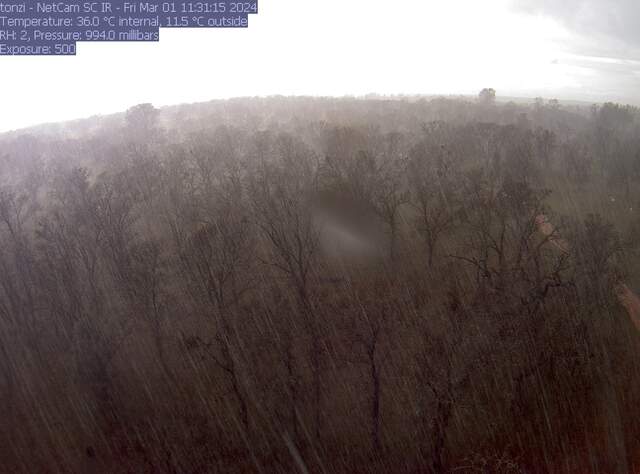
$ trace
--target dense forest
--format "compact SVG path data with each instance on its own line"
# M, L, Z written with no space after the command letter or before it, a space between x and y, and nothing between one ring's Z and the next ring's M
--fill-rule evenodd
M10 473L388 473L640 473L640 302L634 292L640 291L640 111L632 106L564 104L558 101L498 102L490 89L473 98L247 98L157 109L144 103L121 114L0 134L0 471Z

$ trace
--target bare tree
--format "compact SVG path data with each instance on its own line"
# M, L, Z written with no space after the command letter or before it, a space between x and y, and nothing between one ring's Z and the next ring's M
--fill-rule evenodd
M188 278L190 291L198 301L203 303L215 325L215 346L209 343L211 356L218 366L227 375L240 410L240 419L246 432L249 427L249 411L246 379L247 375L240 336L241 329L235 320L240 314L241 304L243 296L251 287L253 280L249 277L254 256L252 232L248 214L244 212L242 189L239 181L230 177L216 189L216 200L209 208L209 212L203 215L197 229L190 238L181 256L182 271Z
M314 276L312 272L317 268L320 248L320 233L319 224L313 213L312 199L317 188L315 172L310 161L302 159L286 161L295 155L284 155L286 166L264 163L256 170L249 184L249 195L253 214L253 218L268 246L268 257L264 262L275 268L287 278L296 295L300 314L311 340L310 356L312 369L315 430L316 437L320 437L321 423L321 364L322 346L319 315L316 309L311 289Z
M408 169L409 181L412 191L411 204L416 213L415 222L416 228L424 240L426 247L429 267L433 265L436 248L444 234L451 230L455 223L458 215L459 199L456 195L456 182L459 178L455 158L452 151L443 143L425 141L413 150Z

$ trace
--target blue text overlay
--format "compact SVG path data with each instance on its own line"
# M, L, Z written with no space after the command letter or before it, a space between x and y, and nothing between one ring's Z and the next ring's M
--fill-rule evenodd
M157 1L127 2L118 0L110 1L89 2L69 0L63 1L45 2L0 0L0 55L76 55L76 42L87 41L120 42L125 41L159 41L160 28L247 28L249 15L258 13L258 1L238 1L197 2Z

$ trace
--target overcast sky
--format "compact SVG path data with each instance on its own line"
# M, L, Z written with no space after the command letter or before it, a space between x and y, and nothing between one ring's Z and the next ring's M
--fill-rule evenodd
M370 93L474 94L483 87L494 87L499 95L601 101L609 100L640 103L640 0L288 0L261 0L259 15L251 17L249 30L161 30L160 43L79 44L77 57L0 57L0 131L29 125L121 111L137 103L152 102L157 106L238 96L271 95L358 95Z

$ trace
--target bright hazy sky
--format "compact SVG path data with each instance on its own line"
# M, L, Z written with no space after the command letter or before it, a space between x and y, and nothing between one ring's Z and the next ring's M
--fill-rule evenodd
M238 96L273 95L358 95L370 93L476 94L482 87L494 87L499 95L600 101L609 100L640 103L640 18L637 0L261 0L259 14L250 18L249 30L161 30L160 43L79 44L77 57L0 57L0 131L41 123L116 112L142 102L152 102L157 106Z

